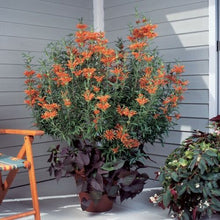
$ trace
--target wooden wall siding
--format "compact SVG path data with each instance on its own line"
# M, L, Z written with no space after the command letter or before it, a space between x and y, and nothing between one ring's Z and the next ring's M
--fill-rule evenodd
M23 74L24 70L24 64L22 56L22 52L26 52L31 51L36 58L40 57L43 49L49 42L60 39L66 35L74 31L79 18L83 17L84 21L91 26L93 21L92 0L14 0L0 0L0 127L9 128L13 128L30 129L34 128L31 113L24 104L24 78ZM48 148L58 142L45 135L44 137L36 138L33 148L35 160L35 164L37 176L37 182L51 179L47 171L48 167L47 161L48 157ZM0 151L9 154L16 154L24 137L16 136L6 136L0 135ZM26 184L27 180L23 172L16 178L18 178L13 185L13 187Z
M147 162L150 168L148 172L153 180L155 175L154 172L164 163L166 156L170 153L187 137L191 134L194 129L198 129L205 130L208 124L208 96L209 92L208 87L208 61L209 57L208 50L208 0L157 0L110 0L112 1L105 0L105 31L111 45L119 37L125 38L129 33L128 25L132 23L136 20L135 15L135 7L149 19L154 23L158 24L157 31L159 35L154 41L153 47L157 47L166 62L172 62L176 59L185 65L185 74L184 78L190 80L189 88L185 95L185 98L180 105L180 112L182 116L177 125L170 129L169 135L165 140L165 145L163 149L158 142L153 146L147 144L146 148L152 158L157 163Z

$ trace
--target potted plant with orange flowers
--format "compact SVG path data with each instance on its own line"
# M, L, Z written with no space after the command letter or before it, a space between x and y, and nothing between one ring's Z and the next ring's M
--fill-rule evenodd
M74 177L81 192L87 192L88 196L83 195L81 199L82 209L91 211L91 204L96 205L104 195L113 202L118 195L122 201L133 197L142 191L148 175L139 169L146 167L145 162L150 158L143 147L145 143L154 143L156 139L162 142L164 135L173 124L173 117L179 118L178 109L178 104L183 98L183 93L188 82L181 79L181 74L184 70L183 66L177 64L172 67L166 66L156 50L151 48L150 41L158 35L154 31L157 26L152 24L144 18L140 18L136 26L132 28L125 47L123 40L118 40L115 49L109 47L103 32L98 32L89 31L87 25L81 22L77 26L78 30L68 38L49 44L45 51L46 58L39 61L40 68L35 72L31 63L32 58L26 54L25 60L27 68L24 74L27 78L25 92L27 96L25 102L31 108L38 127L46 133L66 142L67 146L63 148L57 146L50 150L51 154L49 161L51 165L49 170L59 179L64 171L65 175ZM102 211L98 208L94 211Z

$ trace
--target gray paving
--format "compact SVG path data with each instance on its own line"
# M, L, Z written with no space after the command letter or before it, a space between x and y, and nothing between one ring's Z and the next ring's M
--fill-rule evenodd
M155 188L152 189L146 188L145 191L133 199L128 200L121 203L117 200L114 204L113 209L110 211L102 213L90 213L82 211L79 202L77 194L64 194L54 195L40 195L39 199L41 211L41 216L42 220L108 220L167 220L171 220L168 214L168 210L163 210L158 207L152 206L154 205L150 203L148 198L159 190ZM31 206L31 199L27 197L23 199L21 198L14 200L12 193L0 207L0 218L7 215L11 213L16 213L23 210L29 210ZM45 194L44 190L48 192L48 186L52 188L52 184L48 183L43 183L37 188L45 189L38 194ZM215 215L211 220L220 220L220 215ZM23 218L24 220L35 219L32 216ZM25 192L26 191L25 186L22 190ZM209 219L207 218L203 218L203 220ZM28 187L26 187L28 192Z

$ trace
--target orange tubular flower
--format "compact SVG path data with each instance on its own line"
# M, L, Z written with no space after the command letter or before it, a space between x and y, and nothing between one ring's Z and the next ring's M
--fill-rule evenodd
M115 137L115 133L113 129L109 130L106 130L104 134L104 136L108 141L112 141Z
M43 77L41 73L39 73L35 76L39 79L43 79L41 78Z
M24 83L27 85L32 84L36 81L33 79L28 78L27 81L26 79Z
M77 77L79 77L82 73L84 71L80 70L76 70L78 71L73 71L73 74Z
M65 65L67 65L69 69L74 69L74 63L72 61L68 60L67 62L69 62Z
M128 36L129 41L133 42L139 39L143 39L146 40L146 38L147 38L151 39L156 37L157 35L158 34L154 32L154 29L158 28L157 27L157 25L147 24L138 28L134 28L131 36Z
M66 107L70 107L72 103L71 102L70 100L66 98L65 100L64 98L64 104Z
M121 141L126 148L134 148L139 147L140 143L139 141L135 139L131 139L128 133L124 133L123 135L122 133L121 140Z
M129 119L130 118L137 114L137 112L133 110L130 110L128 114Z
M155 94L157 90L157 87L153 85L145 89L147 90L149 94Z
M95 92L99 92L100 90L100 88L95 86L93 86L93 91Z
M95 68L84 68L83 71L83 76L88 79L91 79L93 77L94 73L96 70Z
M54 73L61 72L65 71L64 70L64 68L59 64L55 64L54 63L53 68Z
M99 96L95 98L99 100L99 101L105 103L103 102L107 102L110 97L110 95L102 95L104 96Z
M146 67L145 69L145 73L148 78L151 74L153 70L152 67Z
M171 72L177 72L175 73L179 74L184 72L184 65L179 66L181 65L174 65L172 69L171 68Z
M56 109L59 109L60 107L60 105L56 103L46 104L48 103L43 103L42 108L49 110L47 111L52 111Z
M142 54L139 52L132 52L132 55L139 61L141 61L142 57L143 59L143 54Z
M76 28L79 29L83 30L88 28L88 25L79 23L79 24L76 25Z
M161 115L158 114L156 114L152 117L154 117L154 119L156 119Z
M111 71L111 72L118 76L119 75L122 73L122 69L118 67L116 67L112 70Z
M173 85L173 89L174 88L176 92L181 93L185 91L186 89L181 86L177 86Z
M116 110L122 117L123 113L123 110L120 106L119 104L116 109Z
M128 73L121 73L119 77L118 76L119 81L125 81L128 77Z
M88 59L92 56L93 52L91 51L84 51L80 54L82 55L84 59Z
M100 102L96 104L96 107L104 111L105 111L111 106L108 102L102 103L104 102Z
M135 115L137 114L137 112L133 110L129 110L126 106L124 109L119 106L121 105L118 105L116 109L116 110L122 117L123 115L129 117L130 118Z
M143 56L143 59L147 62L151 62L154 58L154 56Z
M133 110L130 110L126 107L127 108L123 109L123 115L124 115L130 118L135 115L137 114L137 112Z
M140 88L145 89L146 89L146 86L149 82L150 81L145 78L147 77L142 77L142 79L141 77L139 81L140 87Z
M41 117L41 118L46 119L53 119L56 115L57 117L58 112L57 114L57 111L53 110L55 111L46 111Z
M136 100L139 104L140 105L142 106L146 104L146 103L150 100L145 97L144 96L143 94L139 94L138 97L137 99L136 97Z
M38 96L39 92L36 90L31 88L29 89L28 89L24 91L28 96L33 96L31 97L35 96Z
M119 146L115 148L112 148L113 153L118 153L119 147Z
M102 82L105 76L95 76L92 78L95 78L97 82L100 82L98 83Z
M88 102L92 100L95 96L95 94L90 92L90 90L86 90L84 94L83 95L86 101Z
M93 111L95 115L98 115L100 112L100 110L96 109Z
M121 138L123 134L123 129L122 125L118 124L115 126L116 130L116 137L117 139L121 139Z
M143 50L146 45L147 47L147 43L143 42L139 42L137 43L131 44L129 47L130 50Z
M28 100L24 100L24 103L32 107L34 107L32 106L36 103L36 99L32 99Z
M68 60L66 65L69 66L67 67L73 71L76 67L77 66L81 64L83 64L83 63L85 60L85 58L79 58L77 57L73 60L75 61Z
M165 116L170 123L172 121L172 117L170 116L165 115L167 116Z
M105 57L101 58L101 62L103 62L106 66L110 66L116 59L116 57L114 56L108 56L110 57Z
M171 102L171 98L169 97L167 97L163 102L164 105L166 105L170 103Z
M99 121L100 117L95 117L93 121L94 125L95 123L95 127L97 130L98 119Z
M42 103L45 103L45 97L38 97L37 100Z
M24 74L26 77L30 77L34 75L35 73L35 71L33 70L29 70L31 71L26 70L24 73Z
M176 113L175 114L175 118L178 119L179 119L181 115Z

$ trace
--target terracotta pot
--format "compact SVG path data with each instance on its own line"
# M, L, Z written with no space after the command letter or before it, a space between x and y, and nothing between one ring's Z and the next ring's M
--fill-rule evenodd
M90 204L89 204L88 208L85 209L85 211L92 212L103 212L111 210L113 206L113 201L109 199L107 195L105 193L98 202L99 203L95 203L91 200L90 199L90 195L88 193L84 192L80 192L79 195L80 203L84 197L86 200L90 200Z

